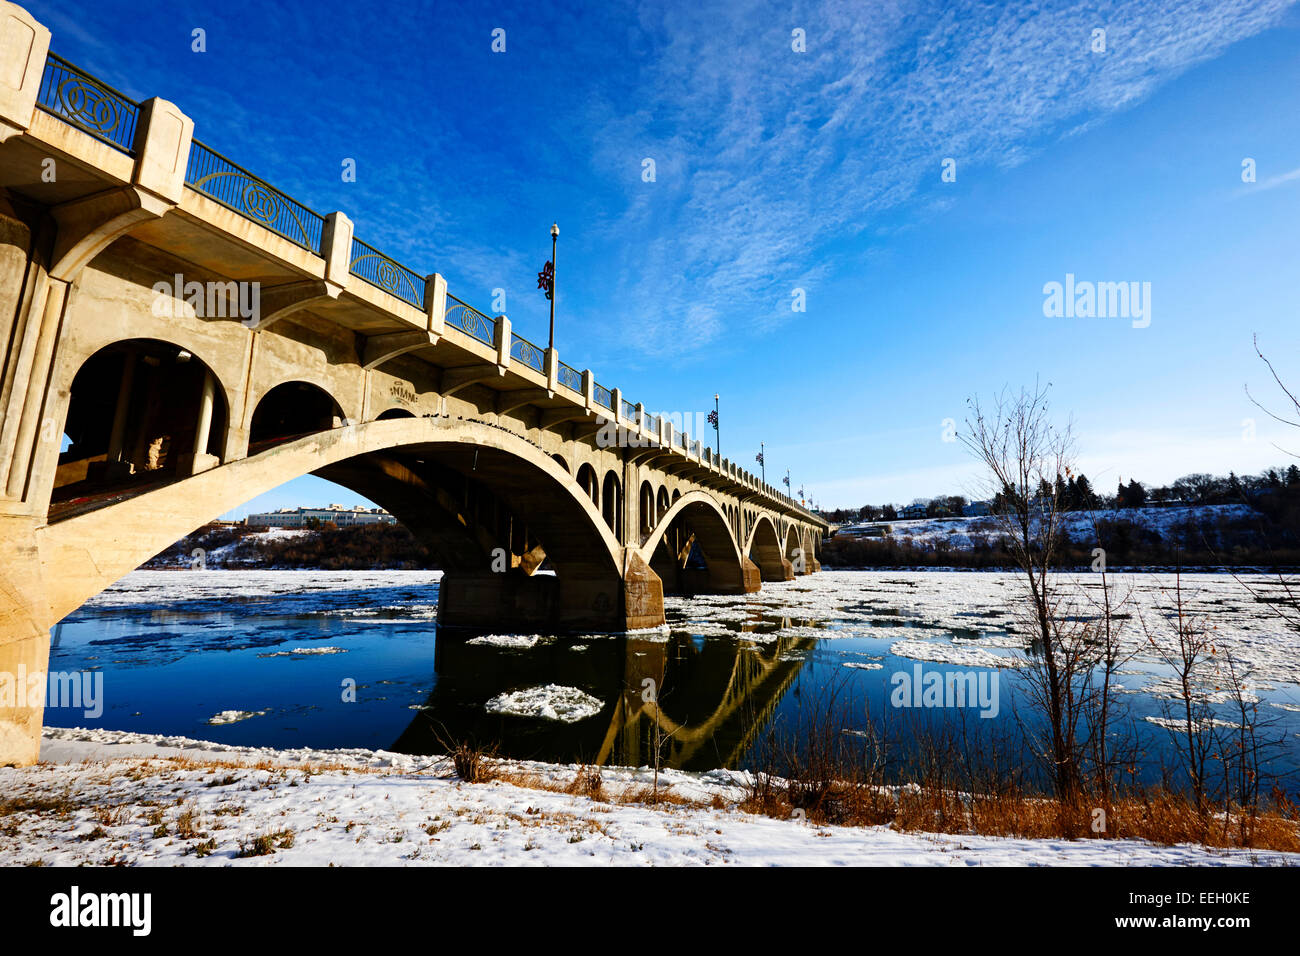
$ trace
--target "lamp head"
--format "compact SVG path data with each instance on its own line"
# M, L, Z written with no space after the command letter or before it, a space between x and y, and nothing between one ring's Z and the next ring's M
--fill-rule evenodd
M559 232L558 224L554 222L550 230L550 233L553 239L553 240L558 238Z

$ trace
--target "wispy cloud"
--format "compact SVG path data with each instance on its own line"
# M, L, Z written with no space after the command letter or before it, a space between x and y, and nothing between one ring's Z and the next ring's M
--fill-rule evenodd
M643 6L640 20L654 51L643 63L631 113L604 102L592 107L593 163L597 175L625 182L626 208L607 226L621 241L623 280L612 287L627 322L688 347L706 343L737 323L760 331L792 320L791 290L803 286L814 303L817 283L837 267L830 244L868 229L881 215L941 187L941 162L955 158L959 179L983 168L1012 168L1051 143L1081 132L1140 101L1185 70L1277 22L1288 2L1069 5L873 4L870 13L854 2L805 2L776 19L762 3ZM643 157L656 159L658 179L649 185L636 177ZM805 30L807 53L793 52L791 30ZM1105 29L1105 53L1091 50L1094 29Z

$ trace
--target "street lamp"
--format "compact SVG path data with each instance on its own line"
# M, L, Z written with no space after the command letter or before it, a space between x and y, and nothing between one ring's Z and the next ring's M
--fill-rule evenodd
M550 232L553 247L551 260L552 268L552 276L550 302L550 314L549 349L554 349L554 324L555 302L555 281L556 247L559 231L558 224L553 222Z
M721 463L720 442L720 395L715 392L715 409L709 419L715 430L715 451L717 455L719 463Z

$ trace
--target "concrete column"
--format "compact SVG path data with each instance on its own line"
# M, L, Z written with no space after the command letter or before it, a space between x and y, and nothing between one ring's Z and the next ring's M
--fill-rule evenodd
M0 1L0 110L0 141L29 128L35 111L40 83L49 50L50 31L30 15L26 10L14 3Z
M611 390L611 403L613 406L614 419L616 423L621 422L626 422L626 418L622 415L622 394L620 388L616 387Z
M209 371L205 371L200 401L198 424L196 431L193 451L195 455L205 454L209 441L213 414L214 396L214 384L212 375Z
M583 391L585 400L585 408L589 411L595 407L594 398L594 387L595 381L593 372L588 368L582 372Z
M184 183L194 128L193 121L169 101L154 97L141 103L134 144L136 159L133 183L172 204L179 203L184 190Z
M425 310L428 317L427 331L440 337L443 333L446 311L447 285L445 278L439 274L435 273L426 277L424 297Z
M512 331L511 323L507 316L503 314L496 317L496 337L495 346L497 350L497 364L504 369L509 368L511 363Z
M0 430L0 473L5 476L4 495L11 500L25 499L30 474L35 441L40 431L48 381L68 287L67 283L43 276L38 285L42 294L33 297L14 363L7 373L8 398L3 426Z
M114 414L107 457L108 462L120 462L122 458L126 421L128 415L137 357L134 352L130 352L125 356L122 376Z
M215 383L211 372L205 370L204 380L200 398L197 427L188 470L190 474L197 474L217 465L219 461L216 457L208 454L207 449L211 432L215 395Z
M325 281L342 289L349 285L350 268L353 239L353 222L343 213L337 211L326 215L322 235L322 255L325 261Z
M558 383L558 372L560 365L557 349L549 348L544 352L544 365L548 390L552 392L556 391Z
M43 574L35 537L36 518L0 515L0 552L6 556L0 564L0 766L34 764L39 756L49 648L49 601L45 592Z

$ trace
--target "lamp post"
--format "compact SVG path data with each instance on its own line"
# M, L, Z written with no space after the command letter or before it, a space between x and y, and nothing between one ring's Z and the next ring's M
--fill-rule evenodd
M550 310L549 349L554 349L555 290L556 245L559 233L558 224L553 222L550 232L552 240L552 269L550 303Z
M715 409L712 418L712 424L715 430L715 449L719 462L721 462L720 439L720 395L715 392Z
M757 458L757 460L761 467L761 476L762 484L766 487L765 476L765 443L760 442L760 452Z

